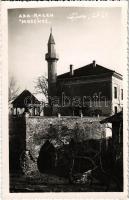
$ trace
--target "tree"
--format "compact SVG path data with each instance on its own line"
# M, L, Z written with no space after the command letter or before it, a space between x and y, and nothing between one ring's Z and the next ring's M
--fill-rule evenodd
M11 76L9 79L9 98L8 96L9 101L10 101L14 100L17 96L19 92L20 88L17 86L17 82L15 78L13 77L15 76Z
M40 78L39 76L35 82L35 88L36 94L42 94L44 99L46 100L44 101L48 101L48 82L46 77L44 76L40 76Z

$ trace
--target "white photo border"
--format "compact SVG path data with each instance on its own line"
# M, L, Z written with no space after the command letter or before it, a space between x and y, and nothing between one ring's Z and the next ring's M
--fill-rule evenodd
M128 108L127 110L128 105L127 103L128 95L127 91L128 85L127 61L127 15L128 1L108 1L106 2L102 1L94 2L96 1L89 2L91 1L61 2L63 1L54 2L50 2L46 1L42 2L10 2L4 1L6 2L1 2L1 7L2 29L2 45L1 49L2 55L2 199L7 200L7 199L11 200L11 199L15 200L22 199L81 199L126 199L128 194L128 155ZM123 15L123 36L122 34L123 42L123 64L124 72L123 79L125 80L123 85L124 89L124 109L123 107L124 114L124 118L123 122L124 128L124 139L123 137L124 145L123 151L124 157L124 192L92 192L60 193L53 193L55 192L49 193L10 193L9 190L9 162L8 164L9 158L9 153L8 121L8 23L7 12L9 8L29 8L52 7L73 7L71 6L84 7L122 7Z

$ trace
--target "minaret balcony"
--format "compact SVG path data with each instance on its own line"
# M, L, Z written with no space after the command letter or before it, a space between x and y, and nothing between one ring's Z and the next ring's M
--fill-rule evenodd
M58 54L54 53L46 53L45 58L45 60L49 61L50 60L58 60L59 58Z

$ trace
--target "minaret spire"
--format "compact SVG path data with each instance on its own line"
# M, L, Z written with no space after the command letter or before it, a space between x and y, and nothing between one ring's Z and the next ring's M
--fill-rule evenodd
M52 26L50 29L50 33L52 34Z
M55 44L54 38L52 32L52 26L50 29L50 34L48 42L48 44Z
M58 59L58 58L55 47L55 43L54 38L52 32L52 26L50 29L50 34L48 42L48 51L45 56L45 58L48 63L48 95L52 97L52 96L56 96L56 87L57 71L56 66Z

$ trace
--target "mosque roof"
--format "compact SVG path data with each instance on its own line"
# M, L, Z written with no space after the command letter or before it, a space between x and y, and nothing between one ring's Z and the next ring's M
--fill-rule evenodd
M118 73L113 70L106 68L100 65L94 63L94 62L92 63L91 63L80 68L76 69L75 68L73 75L70 74L70 72L68 72L60 75L59 74L57 78L59 79L72 78L87 76L93 76L105 74L105 75L108 74L113 75L115 74L118 78L122 79L122 75Z

